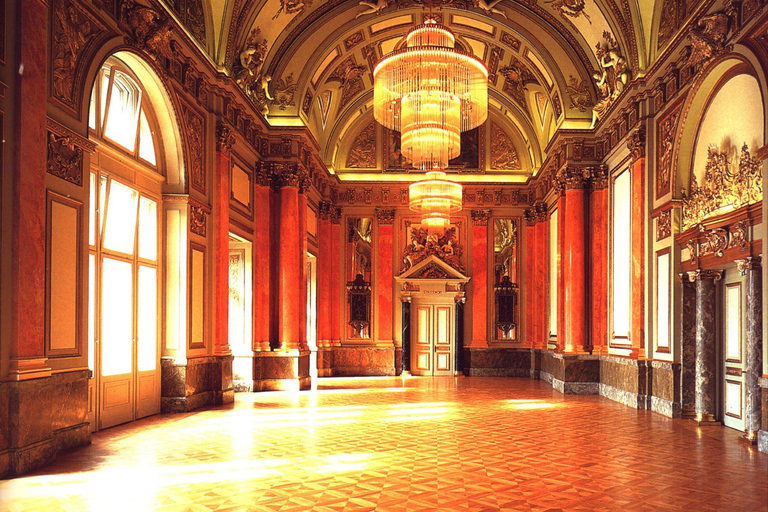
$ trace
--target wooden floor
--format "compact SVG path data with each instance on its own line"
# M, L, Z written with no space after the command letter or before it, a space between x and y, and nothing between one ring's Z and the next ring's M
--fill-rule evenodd
M723 427L698 428L692 423L632 409L597 396L565 396L553 391L546 383L521 379L481 378L373 378L369 379L322 379L317 390L298 393L237 394L235 405L188 414L161 415L94 434L92 445L61 454L55 464L24 477L0 482L0 510L23 511L167 511L440 510L619 510L768 511L768 456L737 441L738 433Z

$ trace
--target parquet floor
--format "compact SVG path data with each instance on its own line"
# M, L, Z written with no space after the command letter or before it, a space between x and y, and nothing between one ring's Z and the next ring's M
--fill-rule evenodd
M491 510L754 511L768 510L768 456L737 441L738 433L723 427L698 428L692 423L626 407L598 396L563 396L541 382L517 378L436 378L322 379L317 390L299 393L238 394L234 405L189 414L161 415L93 434L93 444L60 455L54 465L17 479L0 482L0 511L305 511L380 511Z

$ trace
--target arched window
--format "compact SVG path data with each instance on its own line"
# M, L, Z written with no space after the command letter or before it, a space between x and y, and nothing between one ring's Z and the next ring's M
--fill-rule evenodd
M93 88L90 106L89 127L95 137L112 144L129 154L136 159L159 171L157 160L160 144L157 122L145 93L135 76L116 57L107 60L100 70Z

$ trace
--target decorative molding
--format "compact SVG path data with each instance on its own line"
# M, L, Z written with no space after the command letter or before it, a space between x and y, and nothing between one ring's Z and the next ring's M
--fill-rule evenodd
M173 20L160 11L136 3L132 0L122 0L119 9L119 24L130 36L132 45L142 50L154 60L158 60L161 56L170 59L177 55L175 43L172 39L175 29Z
M691 256L691 263L695 266L702 257L712 255L718 258L723 258L726 250L733 249L739 249L745 252L749 247L749 227L746 221L742 220L735 223L729 226L706 229L703 225L699 225L699 232L687 240L685 244Z
M222 123L217 123L216 128L216 147L217 151L229 157L232 148L236 142L236 138L233 132L229 127Z
M708 149L708 156L704 174L704 184L699 186L695 173L691 172L691 182L690 193L682 189L683 203L683 229L686 230L726 211L762 201L763 197L762 170L761 162L756 158L752 158L745 143L742 148L738 168L732 172L727 151L721 151L712 144Z
M745 276L748 271L761 269L761 257L748 257L745 259L739 259L735 260L736 265L739 272L741 276Z
M574 167L565 167L558 172L557 176L557 180L563 184L566 190L577 190L586 188L592 175L592 172L590 168Z
M672 232L672 216L671 218L672 210L666 210L661 212L656 219L656 242L661 241L671 236Z
M448 273L445 269L436 263L433 262L428 264L417 274L409 277L417 279L448 279L452 277Z
M472 222L474 226L486 226L490 218L491 214L490 210L484 210L486 209L478 210L474 209L470 211L471 215Z
M47 157L47 173L74 184L78 186L82 186L83 162L83 150L74 143L70 137L66 136L61 136L48 132Z
M697 269L696 270L685 272L688 278L689 282L695 282L700 280L711 279L715 281L719 281L723 276L723 270Z
M379 225L393 225L395 217L395 208L376 208L375 212Z

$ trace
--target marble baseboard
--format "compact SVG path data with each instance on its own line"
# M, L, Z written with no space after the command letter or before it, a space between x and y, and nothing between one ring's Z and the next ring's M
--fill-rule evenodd
M253 392L253 379L243 380L235 379L237 380L233 380L233 388L236 393Z
M541 371L550 374L552 378L567 383L596 383L600 382L600 362L598 356L583 354L566 354L546 351L541 353Z
M653 396L651 396L651 405L650 407L651 411L658 413L671 418L681 418L681 408L680 403Z
M768 430L758 430L757 446L759 451L763 453L768 453Z
M530 377L530 369L522 368L464 368L464 375L474 377Z
M599 394L599 383L591 382L568 382L553 378L552 383L552 388L564 394L585 395L595 395Z
M650 404L647 395L642 395L614 387L601 382L599 386L599 394L609 399L623 404L636 409L648 409Z
M254 368L253 391L305 390L311 388L311 379L309 373L310 351L275 351L258 353L254 355Z
M396 376L395 347L357 346L359 347L333 347L333 376Z
M235 391L232 370L234 356L211 356L188 359L184 364L177 364L173 359L161 359L161 411L166 413L177 412L187 412L210 405L219 405L233 402Z
M759 385L761 389L761 430L768 432L768 378L762 376L759 380Z

